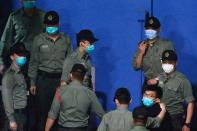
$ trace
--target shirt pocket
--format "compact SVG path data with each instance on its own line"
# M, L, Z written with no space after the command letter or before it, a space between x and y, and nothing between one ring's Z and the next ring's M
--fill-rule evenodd
M160 60L162 56L163 51L164 51L163 47L156 47L158 46L154 47L153 51L153 55L155 58Z
M143 66L142 64L144 70L146 71L150 69L152 64L150 63L152 63L151 58L151 56L149 56L145 55L143 59L143 63L142 61Z
M49 45L45 44L42 44L40 47L40 53L49 53L50 52Z
M178 93L179 89L181 83L178 81L169 81L166 85L165 87L170 91L168 92L174 93L176 95Z

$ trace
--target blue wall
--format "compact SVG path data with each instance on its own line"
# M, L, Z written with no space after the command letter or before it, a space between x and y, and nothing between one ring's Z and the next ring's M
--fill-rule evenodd
M134 71L131 65L131 59L133 56L137 47L137 44L140 40L140 34L141 26L138 20L144 18L145 11L150 9L150 0L37 0L38 7L39 7L47 11L50 10L54 10L58 11L61 17L61 30L70 34L74 45L76 48L75 34L80 30L86 28L92 29L99 40L96 44L96 49L93 55L93 61L96 67L96 85L97 91L104 93L107 97L107 110L114 109L114 104L112 101L114 92L119 86L127 86L131 92L133 100L131 105L131 109L140 103L141 73ZM197 1L191 1L180 0L176 1L172 0L154 0L154 15L160 19L162 26L161 35L172 40L173 41L179 56L179 62L178 69L184 73L191 81L194 86L194 90L196 91L195 85L197 85L197 72L196 68L197 62L197 50L196 46L197 30ZM17 0L13 1L14 9L18 8L20 5Z

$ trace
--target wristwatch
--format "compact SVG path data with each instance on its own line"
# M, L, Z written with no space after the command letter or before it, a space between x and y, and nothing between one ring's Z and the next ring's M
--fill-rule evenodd
M185 123L183 124L189 128L191 127L191 123Z

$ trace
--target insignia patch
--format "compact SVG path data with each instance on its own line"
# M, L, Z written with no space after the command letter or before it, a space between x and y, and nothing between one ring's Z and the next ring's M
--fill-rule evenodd
M48 48L48 45L43 45L40 47L44 48Z
M169 53L167 51L165 54L165 57L169 57Z
M153 24L154 23L153 19L150 19L149 22L149 24Z
M53 17L54 16L50 15L48 16L48 20L52 21Z

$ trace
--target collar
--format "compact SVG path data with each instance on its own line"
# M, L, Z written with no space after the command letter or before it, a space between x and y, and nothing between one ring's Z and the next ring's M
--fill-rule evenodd
M23 6L21 9L22 15L30 17L33 16L38 15L38 9L35 7L33 11L35 12L31 15L27 15L25 12L25 10Z
M73 81L69 84L81 86L83 84L81 83L80 82L76 80L71 80Z
M157 36L152 40L149 40L153 42L151 42L152 44L151 43L152 46L150 47L154 46L158 46L157 42L158 43L160 39L160 36L159 35Z
M79 50L79 46L76 51L77 55L77 58L81 59L85 59L85 60L89 59L89 57L88 53L82 54Z
M10 67L10 69L14 71L16 73L20 73L20 67L18 66L14 63L12 63Z
M164 74L165 78L169 78L168 79L170 78L174 78L176 76L177 72L176 70L173 72L169 75L168 76L165 72Z
M141 126L136 126L132 129L138 129L143 130L147 130L145 126L143 126L139 125Z
M61 33L58 33L58 36L56 40L55 41L49 37L49 36L45 31L44 36L47 40L55 42L56 41L60 39L61 39L62 36Z
M117 110L122 111L128 111L128 108L124 107L117 107Z

